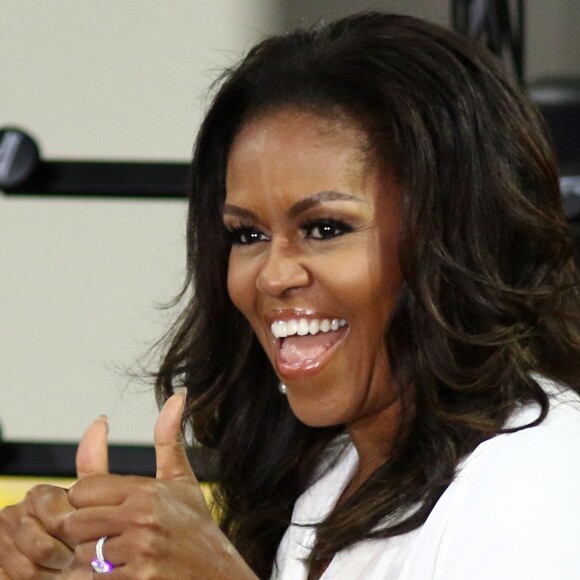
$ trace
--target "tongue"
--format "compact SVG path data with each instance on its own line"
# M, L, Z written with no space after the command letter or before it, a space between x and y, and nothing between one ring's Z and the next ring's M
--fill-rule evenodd
M280 352L280 359L289 364L294 364L313 361L319 357L338 341L345 330L341 329L339 330L326 333L321 332L315 335L310 335L302 336L294 335L283 340Z

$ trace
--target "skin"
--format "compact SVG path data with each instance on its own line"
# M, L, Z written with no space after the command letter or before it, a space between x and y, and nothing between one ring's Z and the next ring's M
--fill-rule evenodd
M32 491L24 502L0 512L0 579L40 578L44 579L63 578L78 580L94 578L90 564L95 555L96 540L103 535L109 536L104 547L104 555L117 566L107 577L114 579L237 578L257 578L214 523L181 442L180 430L185 394L180 393L171 397L164 406L156 423L154 436L157 470L155 478L110 475L108 471L106 421L99 419L88 428L80 443L77 455L78 482L68 491L41 485Z
M249 120L234 140L228 162L224 222L234 241L229 259L228 288L232 301L248 320L287 390L289 404L298 418L310 426L346 425L359 453L359 472L355 477L359 484L386 459L385 443L392 440L401 410L396 386L391 381L383 332L400 294L403 282L398 260L398 239L401 221L401 193L392 172L379 166L373 157L366 134L350 119L327 118L305 110L283 109ZM288 316L304 313L318 319L327 316L348 320L346 335L314 372L288 373L278 361L278 346L269 329L273 318Z

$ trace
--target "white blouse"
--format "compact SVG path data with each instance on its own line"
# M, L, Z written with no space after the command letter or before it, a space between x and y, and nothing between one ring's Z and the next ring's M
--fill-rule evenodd
M323 580L576 580L580 579L580 397L543 379L538 379L551 398L551 407L547 418L538 426L513 433L499 435L479 445L459 466L457 476L441 497L424 524L412 532L393 538L361 542L336 554L323 575ZM354 446L350 445L330 471L312 485L296 502L291 522L305 524L321 521L330 513L356 468L358 457ZM307 580L307 570L303 563L314 543L314 528L291 525L282 539L271 578L277 580ZM509 427L527 424L538 415L537 405L528 405L517 410L507 423Z

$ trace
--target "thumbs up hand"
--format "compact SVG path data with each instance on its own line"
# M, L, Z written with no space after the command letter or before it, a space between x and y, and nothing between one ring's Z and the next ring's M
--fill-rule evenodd
M88 568L82 569L74 563L75 557L74 551L75 543L74 538L69 538L66 532L68 518L75 508L70 504L66 489L50 485L38 485L31 488L23 501L0 511L0 579L48 577L72 579L93 577ZM102 417L90 425L83 437L77 453L77 473L79 478L108 472L107 443L107 425L106 418Z
M108 474L106 423L97 421L91 425L80 443L77 458L77 469L80 479L69 491L68 498L75 510L67 519L65 527L68 541L76 545L75 555L79 564L90 570L90 563L95 557L96 542L103 536L108 537L103 546L103 556L115 567L108 576L122 578L141 578L152 577L161 579L190 578L256 578L213 520L198 482L191 468L182 442L181 429L182 416L185 403L185 392L178 392L168 399L160 413L154 429L154 442L156 458L156 478Z

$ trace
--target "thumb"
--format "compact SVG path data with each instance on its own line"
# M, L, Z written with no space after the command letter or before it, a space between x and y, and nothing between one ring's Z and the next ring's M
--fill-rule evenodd
M108 473L108 420L106 416L102 415L90 424L80 441L76 455L76 465L77 477L80 479L92 475Z
M182 417L185 405L186 395L185 389L176 389L175 393L166 402L161 410L155 425L154 434L154 443L156 458L156 475L157 479L173 480L188 479L197 482L186 453L183 442L181 432Z

